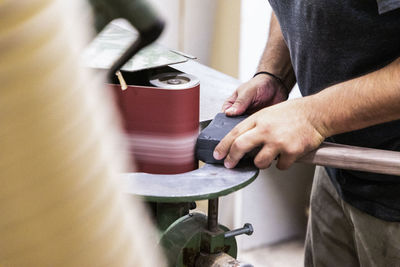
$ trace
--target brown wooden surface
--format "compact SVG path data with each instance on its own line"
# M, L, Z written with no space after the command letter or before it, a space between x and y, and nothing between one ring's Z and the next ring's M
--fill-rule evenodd
M400 152L391 151L367 148L336 144L324 142L318 149L299 159L298 162L300 162L339 168L386 174L400 175Z

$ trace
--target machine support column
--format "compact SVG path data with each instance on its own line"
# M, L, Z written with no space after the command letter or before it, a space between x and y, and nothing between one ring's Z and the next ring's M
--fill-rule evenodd
M209 199L208 204L208 230L211 232L217 232L218 230L218 198L213 198L215 199Z

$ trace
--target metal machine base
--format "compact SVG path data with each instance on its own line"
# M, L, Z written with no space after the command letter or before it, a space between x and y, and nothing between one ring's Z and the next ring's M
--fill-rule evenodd
M219 165L207 164L201 168L187 173L167 175L140 173L133 173L123 174L124 192L142 197L146 201L154 203L156 208L155 216L158 228L161 232L159 243L163 248L168 261L168 266L173 267L224 266L251 266L241 264L235 260L237 253L237 246L235 236L242 234L252 234L253 230L251 225L247 224L242 228L231 231L226 227L218 223L218 198L243 188L256 179L259 170L253 166L244 166L234 169L228 169ZM208 216L200 213L189 213L192 201L208 199ZM226 262L223 266L216 262Z
M206 215L199 213L194 213L182 217L173 224L162 234L159 242L161 246L165 248L165 254L168 260L169 266L195 266L197 260L201 252L205 253L209 256L211 248L213 250L213 254L223 252L234 258L237 256L237 246L235 237L224 238L223 233L230 230L223 225L219 225L219 234L222 234L218 241L216 239L212 244L210 241L209 233L207 228L208 220Z

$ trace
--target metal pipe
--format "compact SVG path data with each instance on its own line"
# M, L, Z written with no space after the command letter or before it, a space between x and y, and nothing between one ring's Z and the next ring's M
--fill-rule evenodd
M208 230L212 232L217 232L218 230L218 198L213 198L215 199L209 199L208 204Z
M231 231L225 232L224 237L227 238L237 236L242 234L251 235L252 235L254 231L252 225L250 223L246 223L242 228L236 229Z
M353 146L323 142L320 147L301 158L296 161L300 162L345 169L362 171L400 176L400 152L394 151L384 150Z

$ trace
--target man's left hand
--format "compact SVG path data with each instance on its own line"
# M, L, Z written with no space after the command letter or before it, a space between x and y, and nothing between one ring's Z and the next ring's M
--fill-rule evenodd
M215 149L214 153L214 157L218 160L225 158L224 163L225 167L229 168L233 168L246 153L257 147L262 147L254 160L254 164L259 168L267 168L275 158L278 158L277 168L282 169L286 169L300 157L308 152L317 148L325 138L324 131L317 114L312 109L312 105L307 104L308 98L303 98L285 102L269 107L263 109L255 113L240 123L229 133L224 137Z

